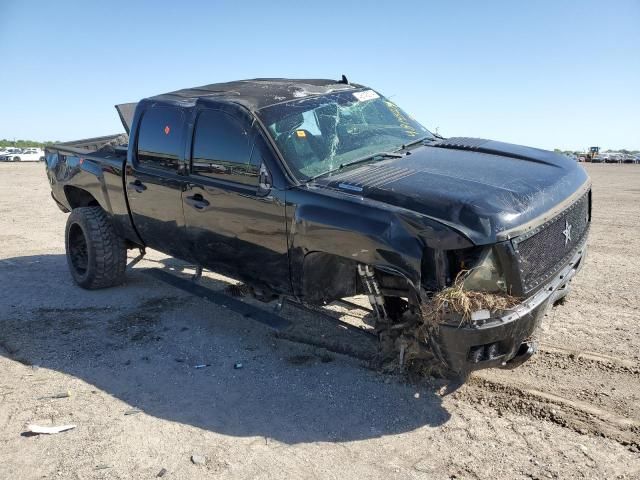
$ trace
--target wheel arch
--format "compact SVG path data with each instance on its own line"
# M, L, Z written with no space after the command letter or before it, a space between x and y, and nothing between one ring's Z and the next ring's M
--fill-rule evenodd
M299 293L305 302L313 304L329 303L338 299L367 293L361 281L357 268L364 262L322 251L313 251L308 253L303 257L300 279L300 289ZM402 271L388 264L365 263L373 268L384 294L391 296L410 297L418 293L414 282Z
M99 206L104 209L104 206L100 205L99 201L88 191L79 187L69 185L64 186L64 193L68 203L71 209L83 207Z

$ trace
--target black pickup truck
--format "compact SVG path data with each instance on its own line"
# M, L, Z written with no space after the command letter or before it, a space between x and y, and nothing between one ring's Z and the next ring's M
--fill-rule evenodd
M536 351L532 338L548 306L562 298L583 262L591 215L591 182L581 165L553 152L476 138L443 138L431 133L388 99L368 87L351 83L343 76L342 80L258 79L215 84L176 91L117 106L126 133L54 145L46 150L46 167L54 201L69 215L66 230L66 251L71 274L78 285L91 290L123 283L128 249L148 247L239 279L263 291L317 305L363 293L368 294L380 325L400 329L408 314L418 315L434 295L452 287L463 273L465 291L495 293L519 300L505 310L476 310L464 321L454 312L421 339L454 372L519 365Z

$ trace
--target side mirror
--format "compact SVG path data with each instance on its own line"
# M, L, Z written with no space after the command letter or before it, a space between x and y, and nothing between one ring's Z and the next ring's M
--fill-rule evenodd
M270 175L269 171L264 163L261 163L259 173L259 194L264 195L268 195L272 188L273 187L271 175Z

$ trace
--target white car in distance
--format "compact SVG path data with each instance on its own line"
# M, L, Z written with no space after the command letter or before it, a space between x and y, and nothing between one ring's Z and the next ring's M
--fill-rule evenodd
M19 152L10 154L6 154L8 161L40 161L44 160L44 153L41 149L37 148L26 148Z

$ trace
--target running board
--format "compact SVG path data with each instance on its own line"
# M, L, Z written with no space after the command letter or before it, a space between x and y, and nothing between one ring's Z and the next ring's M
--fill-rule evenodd
M160 281L198 297L206 299L216 304L224 307L249 319L254 320L276 330L281 330L285 329L291 325L290 321L276 314L264 310L219 292L214 291L195 282L190 279L182 278L158 268L148 268L139 270Z

